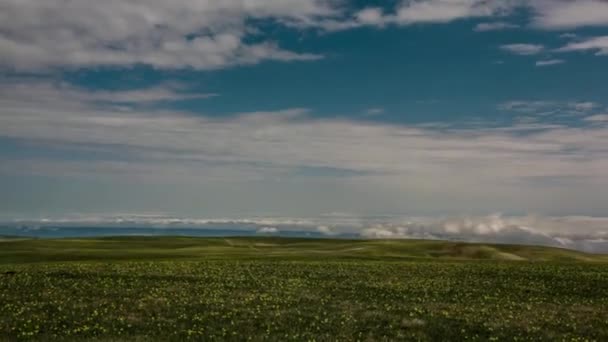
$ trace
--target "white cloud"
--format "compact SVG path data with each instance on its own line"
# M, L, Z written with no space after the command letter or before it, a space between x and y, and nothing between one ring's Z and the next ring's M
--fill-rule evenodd
M20 79L13 80L9 78L3 82L0 82L0 91L3 95L2 100L21 103L31 98L34 93L39 104L62 104L71 103L75 105L86 103L142 104L149 103L167 101L175 101L195 99L202 99L217 96L217 94L209 93L191 93L185 85L177 83L167 83L142 89L124 90L119 91L101 90L86 90L72 86L66 83L49 81L19 80Z
M366 8L356 13L355 17L358 22L364 25L384 25L384 16L382 8L372 7L374 8Z
M82 0L77 5L58 0L4 0L0 14L0 67L27 71L59 67L92 67L102 65L119 66L145 64L158 68L176 68L215 69L239 65L249 65L268 60L283 61L308 61L323 58L319 53L289 51L282 48L253 23L259 19L294 28L315 28L330 31L345 30L363 26L410 25L424 23L445 23L468 18L487 18L495 20L477 24L475 31L483 31L514 28L518 25L499 20L519 8L526 8L533 11L533 25L540 28L555 29L608 25L608 5L605 1L595 0L566 1L562 0L403 0L390 9L375 7L349 10L342 2L331 0L295 0L275 1L245 0L203 1L176 0L170 3L159 0L110 0L106 1ZM253 35L256 39L254 44L250 39Z
M520 55L534 55L539 53L544 50L544 46L537 44L507 44L505 45L501 45L500 48L505 51L515 54Z
M359 201L367 206L396 205L405 194L418 194L415 206L429 205L436 209L468 206L472 203L485 209L500 202L500 209L531 205L555 208L558 204L541 200L549 195L582 210L591 203L598 208L605 193L600 191L608 178L607 128L602 126L578 127L524 123L515 126L491 127L477 125L469 127L398 125L342 119L320 119L309 116L307 110L297 108L271 112L238 113L220 118L184 112L135 107L125 112L89 99L96 97L85 90L53 84L30 85L28 96L16 96L21 90L7 86L0 88L0 136L45 152L16 158L4 155L0 168L3 174L32 174L71 179L120 180L135 185L150 180L157 184L217 185L254 180L272 181L276 188L263 188L268 192L302 182L299 175L313 169L314 181L329 179L327 188L343 187L348 194L344 202ZM597 104L590 102L574 101L558 105L563 113L591 115ZM547 102L515 102L504 104L505 109L517 111L553 111L553 107L545 108ZM367 195L362 199L352 195L355 190L376 195L387 200L377 201ZM453 201L459 195L466 194L467 201ZM65 160L66 153L74 157Z
M495 1L473 0L428 0L426 1L405 1L398 7L396 15L396 21L401 24L405 24L431 22L441 23L448 22L459 19L474 17L482 17L495 15L509 8L508 1L503 2Z
M509 13L516 5L516 1L506 0L499 1L495 0L406 0L398 3L392 11L387 13L379 7L373 7L365 8L354 13L351 18L345 17L309 21L305 23L296 23L301 27L320 27L329 31L345 30L363 26L371 26L382 27L388 25L441 24L463 19L499 16ZM506 24L503 28L507 28Z
M533 113L553 107L560 105L556 102L550 101L525 101L517 100L515 101L511 101L503 103L499 105L499 109L503 110L507 110L520 112L527 113Z
M332 230L329 226L323 225L319 225L321 226L317 226L317 231L322 234L325 235L331 236L332 235L337 235L337 233Z
M589 116L584 119L585 121L599 123L608 122L608 114L599 114L595 115Z
M568 106L573 109L579 112L586 112L591 111L601 106L597 103L589 101L585 101L587 102L572 102L568 103Z
M486 23L480 23L475 26L474 31L478 32L495 31L502 30L519 28L519 25L514 24L505 22L488 22Z
M560 247L600 253L608 253L608 217L574 216L505 216L498 214L484 216L422 217L382 216L378 217L350 216L345 220L342 216L328 216L303 218L275 217L225 218L197 218L175 217L160 213L142 214L126 214L80 214L61 217L25 218L0 221L5 226L50 227L81 227L85 225L91 227L136 227L185 228L200 229L224 227L238 227L245 232L255 232L259 234L281 234L295 231L302 232L316 232L327 236L340 237L357 234L363 238L376 239L423 239L497 243L526 244Z
M596 244L597 240L603 237L608 226L608 219L601 217L567 216L563 217L544 217L540 216L506 217L497 214L486 216L468 216L443 219L428 219L420 221L397 223L379 223L360 231L363 238L384 239L429 239L452 240L493 243L540 245L576 249L591 252L608 253L608 244L604 240Z
M555 29L574 28L588 26L603 26L608 25L608 2L601 0L578 0L574 1L562 0L539 0L537 1L530 1L530 4L536 13L532 24L537 27L545 29Z
M552 59L548 60L541 60L537 61L535 65L539 67L550 66L555 65L562 64L566 61L559 59Z
M345 30L363 26L410 25L424 23L445 23L468 18L490 18L495 20L477 24L475 31L484 31L515 28L519 25L499 20L517 9L524 7L534 11L533 25L543 28L558 28L608 24L607 2L596 0L567 1L555 0L524 1L520 0L408 0L399 2L394 8L369 7L350 11L341 1L325 0L245 1L241 0L201 1L178 0L170 3L159 0L143 1L139 0L109 1L82 0L76 5L59 0L4 0L0 17L0 66L8 69L29 70L59 67L92 67L102 65L119 66L146 64L158 68L178 68L215 69L239 65L255 64L266 60L285 61L308 61L323 58L323 54L291 51L282 48L253 23L256 19L267 20L292 28L314 28L330 31ZM253 35L256 43L249 42Z
M272 41L262 41L258 43L245 43L249 29L247 19L268 19L287 22L302 22L311 18L332 16L338 13L329 0L244 1L240 0L210 1L198 1L180 0L169 2L157 0L146 1L134 0L119 1L115 0L102 1L86 0L68 4L60 0L50 0L42 2L34 0L5 0L0 15L0 65L10 68L25 69L56 67L84 67L100 65L129 65L141 63L160 68L174 68L191 67L197 69L213 69L242 64L254 64L264 60L292 61L297 60L313 60L323 57L317 54L300 53L284 50Z
M503 18L519 9L531 11L532 15L530 26L543 29L554 29L575 28L589 26L603 26L608 25L608 3L602 0L579 0L575 1L561 0L405 0L395 7L395 14L384 14L380 19L377 12L373 14L373 20L364 23L359 21L358 24L384 25L389 24L407 25L421 23L446 23L461 19L474 18ZM498 20L493 22L481 23L476 26L475 31L483 31L518 28L518 25ZM344 28L355 27L359 25L343 25Z
M275 234L279 233L279 229L278 229L275 227L262 227L256 231L258 232L256 233L263 234Z
M594 37L572 42L556 50L559 52L586 51L591 50L596 51L596 55L608 55L608 36L601 36L597 37Z
M602 106L598 103L590 101L568 101L564 102L554 101L534 101L516 100L514 101L510 101L503 103L498 106L499 110L504 110L528 114L532 114L545 116L552 115L574 115L574 116L586 114Z

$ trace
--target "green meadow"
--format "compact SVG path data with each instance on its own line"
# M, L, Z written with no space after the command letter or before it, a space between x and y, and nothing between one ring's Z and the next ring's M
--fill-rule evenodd
M472 340L528 341L533 340L608 341L608 257L552 248L524 246L474 244L434 241L341 240L321 239L250 238L118 237L95 239L1 239L0 244L0 340L117 341L249 340L260 341L391 341L396 340L449 341Z

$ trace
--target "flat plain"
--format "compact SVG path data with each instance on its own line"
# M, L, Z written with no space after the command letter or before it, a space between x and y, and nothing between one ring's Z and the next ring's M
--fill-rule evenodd
M548 340L608 341L608 257L560 249L528 246L474 244L435 241L353 240L257 238L118 237L95 239L3 239L0 243L0 340L123 341L176 340L284 340L349 341L404 340Z

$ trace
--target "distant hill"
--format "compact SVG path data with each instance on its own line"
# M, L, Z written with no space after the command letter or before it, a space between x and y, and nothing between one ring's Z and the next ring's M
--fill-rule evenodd
M312 239L269 237L235 237L213 238L171 237L148 237L134 236L128 237L84 238L80 239L17 239L7 238L0 242L0 263L58 261L89 261L183 259L255 259L259 258L283 260L317 259L321 261L329 259L406 260L433 259L438 260L476 260L521 261L582 262L608 262L608 255L589 254L565 249L531 246L479 244L426 240L356 240L334 239Z
M0 235L0 241L5 240L11 240L22 239L27 238L27 237L12 235Z

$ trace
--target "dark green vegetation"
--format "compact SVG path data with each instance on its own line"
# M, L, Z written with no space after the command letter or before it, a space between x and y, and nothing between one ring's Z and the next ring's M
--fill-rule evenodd
M317 260L333 259L402 260L436 259L441 260L511 260L585 262L608 262L608 256L588 254L564 249L528 246L475 244L425 240L349 240L327 239L261 238L199 238L177 237L115 237L92 239L23 239L16 241L0 241L0 263L66 261L154 260L163 259L169 260L184 259L204 260L213 259L236 259Z
M608 267L605 256L593 256L565 250L536 247L480 245L422 241L367 241L227 238L223 239L143 238L0 241L0 339L75 340L89 339L99 341L134 340L309 340L493 340L608 340Z

